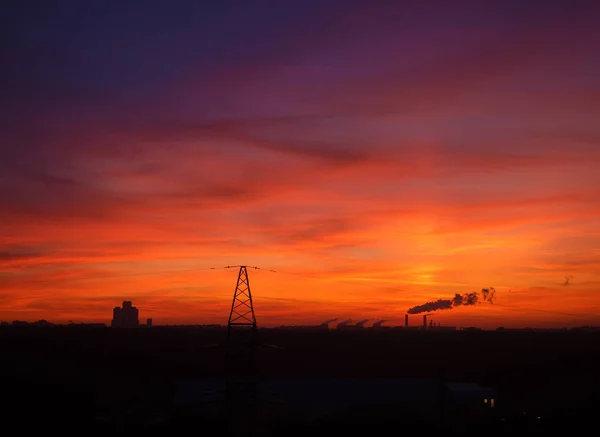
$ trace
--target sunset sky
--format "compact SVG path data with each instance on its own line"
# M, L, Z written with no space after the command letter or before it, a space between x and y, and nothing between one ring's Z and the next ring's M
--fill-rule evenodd
M243 264L262 267L249 272L259 326L314 324L333 317L386 319L400 325L409 306L495 286L497 302L436 312L432 319L444 325L494 327L600 326L600 3L591 1L398 1L360 0L238 1L12 1L0 16L2 96L0 102L0 320L95 321L109 323L113 308L127 298L139 308L141 320L151 316L155 323L226 323L238 272L221 266Z

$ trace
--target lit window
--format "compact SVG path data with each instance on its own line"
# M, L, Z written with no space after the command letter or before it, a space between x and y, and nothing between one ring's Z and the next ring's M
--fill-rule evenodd
M490 400L490 404L491 408L494 408L495 406L495 401L493 398Z
M488 398L484 399L484 403L488 404L486 403L488 403L488 399L486 399Z

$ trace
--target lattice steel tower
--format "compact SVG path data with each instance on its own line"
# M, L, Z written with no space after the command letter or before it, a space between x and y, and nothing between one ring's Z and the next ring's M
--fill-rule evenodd
M228 322L226 362L227 376L227 420L230 436L242 436L253 435L255 431L257 400L255 351L257 346L257 325L255 317L247 268L253 268L258 269L258 267L236 266L227 266L226 268L240 267Z
M227 266L227 268L239 267L238 277L236 287L234 294L228 322L228 340L232 340L232 335L235 331L255 333L257 329L256 319L253 306L252 297L247 269L247 266ZM251 268L258 269L258 267L249 267Z

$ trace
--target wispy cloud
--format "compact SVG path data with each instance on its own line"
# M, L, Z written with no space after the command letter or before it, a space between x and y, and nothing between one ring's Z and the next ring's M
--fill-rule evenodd
M310 2L293 6L276 6L268 11L240 4L236 14L215 4L224 21L217 25L203 4L150 17L143 24L124 13L111 18L110 32L103 27L109 12L76 7L69 11L74 19L49 31L22 9L7 29L21 45L22 62L8 62L3 74L10 90L0 109L3 144L0 148L0 270L2 318L106 319L122 295L130 294L143 310L169 321L222 320L234 279L199 271L175 272L200 266L253 263L309 275L257 275L257 300L266 324L336 317L386 316L393 324L395 315L416 304L496 284L506 305L538 305L543 295L545 312L520 313L513 307L481 308L493 323L516 323L526 317L548 324L550 316L574 324L566 314L584 312L600 282L597 234L600 195L598 110L600 101L596 87L600 66L596 60L598 8L581 3L532 5L514 2L465 8L439 1L435 8L379 2L366 8L360 1ZM65 36L70 23L83 23L77 41ZM576 276L565 299L560 281L565 274ZM503 285L524 291L508 294ZM48 5L48 19L59 15ZM474 317L455 310L464 321ZM318 2L321 14L311 12ZM233 29L225 38L220 30Z

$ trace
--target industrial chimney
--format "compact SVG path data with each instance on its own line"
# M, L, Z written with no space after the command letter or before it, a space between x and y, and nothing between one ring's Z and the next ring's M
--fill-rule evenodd
M427 313L429 314L424 314L423 317L423 329L427 330L427 317L433 314L431 313ZM430 326L432 326L431 324Z
M409 325L409 315L407 314L405 314L405 327L408 327Z

